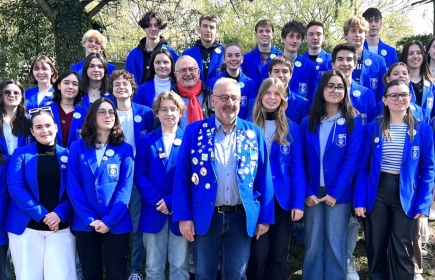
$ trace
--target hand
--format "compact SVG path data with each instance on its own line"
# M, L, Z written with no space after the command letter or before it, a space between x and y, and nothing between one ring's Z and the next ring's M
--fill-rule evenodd
M180 221L179 224L179 228L181 233L189 242L193 242L194 240L195 230L193 221L189 220L190 221Z
M88 225L94 227L101 222L101 220L94 220L93 222Z
M319 202L324 202L328 205L332 207L336 204L336 199L329 195L326 195L326 196L320 199Z
M366 208L361 207L357 207L356 209L355 207L355 214L358 216L365 218L366 216L365 217Z
M155 209L163 213L164 214L168 215L170 214L168 210L165 202L164 199L160 199L162 200L158 201L156 205L159 206Z
M305 204L310 207L313 206L314 206L320 203L319 199L314 195L312 195L308 197L305 200Z
M54 232L55 234L57 232L59 228L59 224L53 226L49 226L50 230Z
M291 212L291 220L294 221L300 220L303 216L304 215L304 211L303 211L299 209L292 209Z
M414 218L415 219L428 217L426 215L422 214L416 214Z
M269 224L258 224L256 228L256 239L258 240L260 236L266 233L269 229Z
M60 224L61 220L58 215L54 212L49 212L51 213L46 214L43 220L43 221L46 225L50 227L50 228Z
M101 221L95 226L95 231L100 233L104 234L110 231L110 228L107 226Z

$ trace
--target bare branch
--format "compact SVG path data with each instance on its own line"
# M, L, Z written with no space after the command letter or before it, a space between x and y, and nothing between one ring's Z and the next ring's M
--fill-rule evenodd
M421 0L413 3L411 3L411 7L412 6L419 4L424 4L432 2L432 0Z
M89 4L93 2L93 0L83 0L85 1L81 1L80 3L84 9L88 4Z
M36 0L36 1L42 10L45 15L53 25L55 21L55 18L53 14L53 12L50 7L46 1L47 0Z
M116 1L118 0L102 0L101 2L90 11L88 13L88 17L91 18L94 16L103 8L110 2Z

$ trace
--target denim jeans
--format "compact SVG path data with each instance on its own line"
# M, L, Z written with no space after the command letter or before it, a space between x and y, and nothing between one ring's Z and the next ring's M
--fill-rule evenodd
M167 221L162 230L156 234L144 233L143 236L144 243L147 244L146 257L146 267L145 271L147 280L165 280L165 272L166 262L169 261L169 280L189 280L189 267L188 263L189 243L185 237L173 234L168 225Z
M323 202L314 206L305 208L305 223L306 231L305 235L306 239L305 250L305 254L303 266L303 280L310 280L315 279L318 280L329 280L346 279L347 271L347 241L348 227L350 215L350 203L342 204L336 204L333 208Z
M231 280L244 279L250 252L251 237L248 235L246 227L246 213L242 210L232 212L220 213L215 210L213 214L209 230L205 235L195 234L193 245L193 256L196 267L195 280L215 280L217 273L221 253L221 265L220 267L222 280Z
M352 216L351 216L349 221L348 228L348 236L347 238L348 242L347 255L347 259L351 259L353 256L353 252L356 246L358 234L360 226L359 221Z
M130 273L137 273L142 274L142 264L145 257L145 249L143 241L143 234L140 232L138 232L138 225L140 217L141 205L141 196L135 184L133 184L131 196L129 204L129 210L133 225L133 230L131 233L132 242L131 247L131 258Z

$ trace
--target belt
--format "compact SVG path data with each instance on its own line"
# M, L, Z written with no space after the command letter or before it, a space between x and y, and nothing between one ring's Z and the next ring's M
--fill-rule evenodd
M224 205L215 207L215 210L220 213L230 212L234 212L240 210L244 210L244 208L242 204L240 204L238 205L232 206L228 205Z

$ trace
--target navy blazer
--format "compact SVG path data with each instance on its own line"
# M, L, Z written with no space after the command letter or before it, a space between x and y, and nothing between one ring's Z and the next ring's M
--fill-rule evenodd
M215 77L219 75L219 70L223 61L225 47L223 45L219 44L213 51L211 54L209 68L208 66L208 71L207 80L204 79L204 72L202 60L202 56L200 46L196 45L184 51L181 55L186 55L190 56L195 59L197 63L200 70L200 79L205 85L210 80Z
M323 160L324 181L327 194L336 199L338 204L342 204L351 202L353 188L352 183L357 171L361 157L361 150L363 138L363 129L360 116L355 117L354 127L351 132L347 132L348 122L344 121L341 125L339 119L344 120L343 116L336 121L336 127L331 130L325 149ZM304 148L305 167L308 182L306 189L305 197L319 194L320 186L320 150L319 131L320 125L318 125L315 133L310 130L308 126L309 117L305 117L301 124L301 135Z
M414 139L411 143L409 137L410 129L406 136L400 173L400 198L403 209L406 215L413 218L417 214L429 215L430 204L433 198L432 192L434 184L434 151L433 130L428 124L421 122L416 122L413 129ZM368 213L372 211L377 195L378 185L381 169L383 145L383 141L380 130L380 124L378 120L365 127L363 160L357 177L354 195L354 207L364 207Z
M208 232L215 207L217 192L216 162L214 156L215 116L207 119L198 121L188 125L185 132L176 170L173 194L177 199L173 200L173 221L184 221L193 220L195 227L195 232L202 235ZM251 236L255 235L256 224L274 224L273 184L270 172L269 159L267 155L267 148L262 130L257 126L247 121L237 118L236 131L237 170L235 170L238 183L239 192L246 214L247 233Z
M7 189L6 171L7 167L6 162L4 162L0 167L0 246L1 246L8 243L8 239L7 232L3 229L3 225L6 215L9 204L9 193Z
M38 103L37 96L39 90L38 86L32 88L26 89L24 93L26 101L26 111L28 112L30 109L43 107L48 106L52 103L52 96L50 97L46 97L46 96L42 99L40 103ZM54 92L54 88L52 86L49 90L49 92Z
M169 154L165 151L161 126L159 128L141 138L137 145L137 149L135 175L135 183L142 197L142 203L141 212L138 229L142 232L155 234L161 231L167 221L172 232L176 235L181 236L179 228L178 222L173 222L172 215L166 215L155 209L157 202L163 199L169 212L172 212L173 194L173 187L176 167L183 136L183 132L180 127L177 130L174 143Z
M282 56L282 51L274 46L271 47L271 49L267 64L263 65L262 57L257 45L253 50L249 52L244 55L244 60L241 66L243 73L258 84L261 84L262 80L262 74L263 68L268 67L270 60L278 56Z
M79 104L75 104L73 117L70 125L67 144L66 148L69 148L71 146L72 142L81 139L81 131L87 111L88 110ZM53 103L49 105L52 109L54 120L57 125L58 129L56 136L56 140L62 147L64 143L61 128L61 124L59 108L59 103Z
M110 232L117 234L129 232L132 230L132 223L128 209L133 182L134 163L133 156L133 149L131 145L127 143L123 143L119 145L114 145L108 144L106 148L105 156L98 167L95 148L92 145L87 149L84 139L76 140L71 146L68 176L68 193L75 212L72 224L72 229L78 231L92 231L93 227L89 226L94 220L102 220L103 223L110 228Z
M33 143L24 147L20 147L15 150L8 166L8 171L7 182L10 195L11 198L3 228L7 231L19 235L23 233L31 218L39 223L49 212L44 206L39 203L39 192L37 171L38 159L37 144ZM66 190L68 162L68 150L56 144L56 154L59 162L61 175L59 198L59 205L53 210L63 222L69 221L72 216L73 212Z

